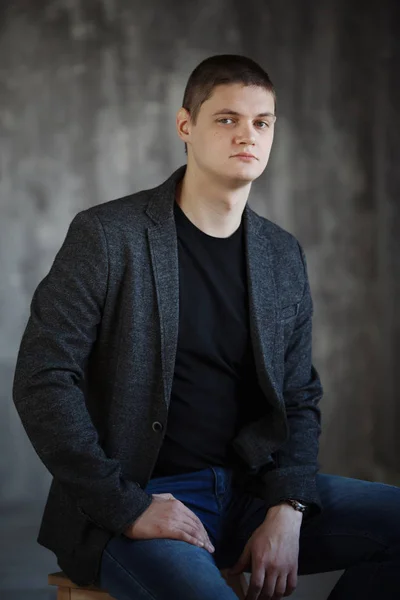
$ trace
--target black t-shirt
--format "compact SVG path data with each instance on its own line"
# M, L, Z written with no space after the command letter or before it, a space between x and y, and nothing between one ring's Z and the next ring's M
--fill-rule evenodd
M174 211L178 241L179 271L179 334L173 383L166 432L152 477L175 474L203 469L209 466L234 466L239 460L230 445L238 430L246 423L257 418L261 414L265 399L258 384L249 330L249 318L243 220L237 230L228 238L216 238L205 233L192 224L175 200Z

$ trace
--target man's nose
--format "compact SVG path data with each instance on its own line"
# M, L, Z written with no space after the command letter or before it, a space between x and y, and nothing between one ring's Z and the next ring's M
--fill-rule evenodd
M251 125L243 125L237 133L236 137L236 141L237 143L254 145L255 143L255 135Z

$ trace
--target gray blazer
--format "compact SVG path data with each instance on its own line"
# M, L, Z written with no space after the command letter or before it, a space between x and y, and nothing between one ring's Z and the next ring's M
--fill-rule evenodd
M53 477L37 541L56 554L59 566L79 585L94 583L104 547L111 536L119 534L147 508L152 500L143 490L151 476L166 429L178 333L179 297L177 237L173 211L176 184L186 170L185 164L160 186L83 210L75 216L50 270L33 293L30 316L20 345L12 390L15 405L31 443ZM316 484L320 413L321 384L311 358L312 304L304 254L296 239L277 225L256 214L247 204L243 212L249 295L251 333L259 382L265 395L265 414L261 419L242 428L232 443L248 468L245 482L249 491L264 498L270 506L289 496L312 504L315 513L321 510Z

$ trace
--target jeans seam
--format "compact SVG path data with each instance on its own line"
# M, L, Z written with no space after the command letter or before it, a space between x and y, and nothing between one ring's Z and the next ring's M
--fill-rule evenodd
M147 589L143 586L143 584L136 579L133 574L124 567L107 549L104 549L104 551L119 567L122 570L143 590L152 600L156 600L156 597Z
M210 467L213 473L214 481L214 495L218 506L221 512L221 503L219 498L218 489L218 477L215 468L212 466Z

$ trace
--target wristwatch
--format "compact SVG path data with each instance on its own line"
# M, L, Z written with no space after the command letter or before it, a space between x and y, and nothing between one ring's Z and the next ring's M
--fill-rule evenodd
M309 509L308 505L294 499L285 499L281 501L290 505L296 510L302 512L303 514L307 513L308 509Z

